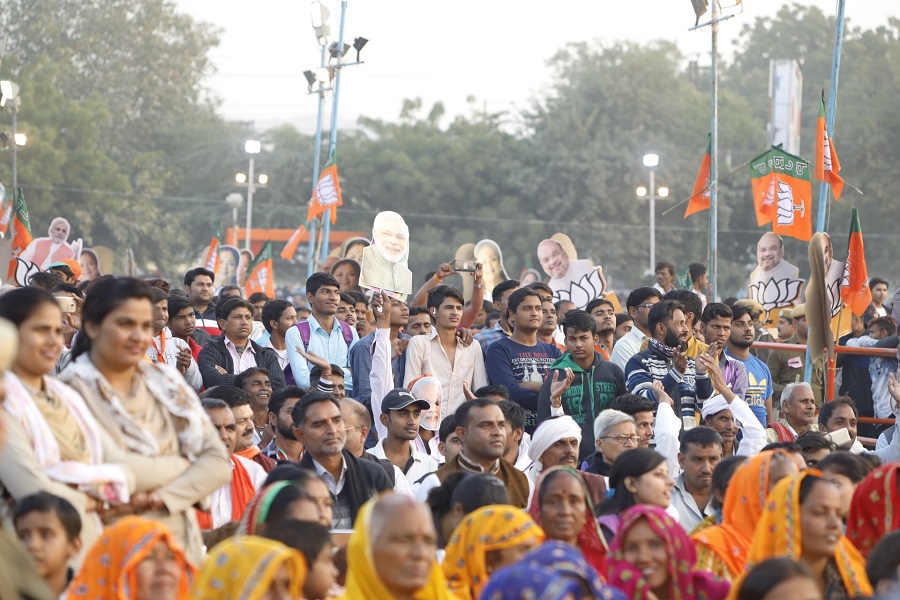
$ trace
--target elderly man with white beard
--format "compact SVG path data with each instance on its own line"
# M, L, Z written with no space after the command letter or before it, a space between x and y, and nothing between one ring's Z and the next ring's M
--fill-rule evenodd
M395 292L404 295L412 294L412 275L406 264L409 253L409 229L402 216L393 211L384 211L376 215L373 224L373 245L363 249L360 285Z
M537 428L532 438L528 453L533 462L524 472L535 485L541 474L546 470L556 466L567 466L577 470L580 446L582 436L581 427L569 414L544 420ZM601 475L579 471L579 474L588 488L592 505L597 506L605 498L606 488L605 478Z

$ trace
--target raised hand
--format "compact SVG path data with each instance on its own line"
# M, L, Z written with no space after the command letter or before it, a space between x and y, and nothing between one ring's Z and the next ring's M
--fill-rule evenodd
M561 372L555 369L550 386L551 405L552 403L557 409L561 403L561 397L570 387L574 380L574 373L571 368L566 368L563 373L563 377L561 380L560 377ZM559 403L554 401L559 399Z

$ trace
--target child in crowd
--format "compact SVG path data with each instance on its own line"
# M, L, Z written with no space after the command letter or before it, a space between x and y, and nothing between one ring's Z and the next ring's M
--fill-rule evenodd
M13 513L13 523L17 537L36 564L38 571L55 594L61 596L67 587L74 574L69 564L80 553L82 546L81 533L82 523L78 512L70 502L60 497L44 492L40 492L21 499L15 506Z

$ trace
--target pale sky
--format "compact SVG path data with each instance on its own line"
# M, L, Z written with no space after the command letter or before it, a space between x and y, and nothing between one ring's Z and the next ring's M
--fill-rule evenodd
M514 111L526 107L552 79L545 61L569 42L598 40L607 44L625 40L644 43L657 39L675 40L685 55L708 66L710 53L709 28L688 32L695 19L688 0L348 0L344 42L351 43L357 35L370 39L360 58L367 64L344 69L339 112L341 126L351 126L359 115L396 120L404 98L422 97L425 107L442 100L450 115L468 112L467 97L476 96L478 109ZM303 71L318 66L319 55L306 0L256 0L252 3L229 0L175 0L178 9L222 29L221 44L210 55L218 71L207 84L222 101L220 115L230 120L253 121L260 130L288 121L308 132L315 122L316 98L308 95ZM744 0L744 12L720 26L720 49L727 56L741 27L761 16L772 16L786 3L781 0ZM900 3L881 0L846 0L849 24L871 28L900 13ZM338 39L340 0L323 0L331 12L331 42ZM836 10L836 0L805 0L832 16Z

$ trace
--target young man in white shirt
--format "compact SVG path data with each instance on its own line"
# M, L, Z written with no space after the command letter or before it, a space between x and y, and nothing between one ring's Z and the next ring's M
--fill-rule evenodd
M168 310L169 295L164 291L158 288L151 288L153 307L153 329L154 337L146 353L148 359L154 362L166 364L177 369L196 393L203 389L203 381L197 365L193 358L189 344L180 338L173 337L167 325L169 319Z
M458 331L465 303L462 293L457 288L447 285L440 285L429 290L427 304L434 326L430 336L414 336L407 347L404 386L408 388L411 382L425 374L430 374L440 381L442 389L441 415L452 414L465 400L464 384L471 389L476 389L488 384L481 348L472 344L465 346L460 341Z
M379 419L387 430L387 435L379 440L377 444L369 451L373 456L387 460L400 469L411 485L436 470L439 466L436 460L415 449L413 442L418 435L421 412L431 407L430 403L424 400L418 400L409 392L403 388L394 388L382 400Z

